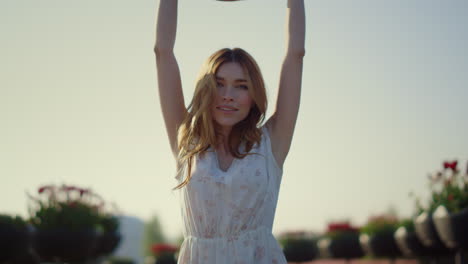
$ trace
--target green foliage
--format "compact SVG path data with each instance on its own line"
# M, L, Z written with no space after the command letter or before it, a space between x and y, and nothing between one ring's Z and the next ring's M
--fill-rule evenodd
M167 239L163 232L162 226L160 222L159 218L157 215L153 215L147 222L145 222L144 232L143 249L142 249L145 256L149 256L153 255L152 251L151 250L152 245L162 243L167 243Z
M99 216L97 210L79 202L74 203L73 205L64 202L60 202L55 206L47 207L49 206L42 207L32 216L30 220L33 225L34 226L39 229L50 229L58 227L68 228L74 230L78 230L89 227L93 227L99 230Z
M184 238L183 234L179 234L181 235L177 236L176 240L176 244L180 246L184 241L185 238Z
M356 234L358 232L351 230L344 230L342 231L338 231L330 232L326 233L324 237L325 237L329 238L333 240L336 239L340 239L340 238L352 236Z
M102 227L104 232L106 233L110 233L117 232L119 229L119 222L118 218L114 215L108 214L103 214L99 216L99 223Z
M90 228L94 228L99 232L112 232L117 231L119 226L118 219L109 212L105 212L104 208L105 202L101 197L89 189L85 189L74 186L61 185L60 187L53 185L39 187L38 192L39 196L35 197L28 194L30 199L29 209L30 217L29 222L35 227L42 230L46 229L63 228L74 230L78 230Z
M25 220L21 219L23 218L19 216L12 216L5 214L0 214L0 224L11 225L17 227L22 228L26 227L27 224Z
M456 160L452 162L444 162L443 166L443 170L439 171L433 175L429 175L431 192L431 196L427 210L430 213L434 212L437 207L441 205L445 206L450 213L457 213L466 208L468 208L468 171L462 176L457 167L458 162Z
M344 236L345 237L351 236L354 234L359 233L359 229L355 227L351 226L352 225L348 221L344 221L342 222L332 222L328 224L328 227L324 237L329 238L333 240Z
M409 232L414 232L415 230L414 223L413 219L402 219L398 224L397 228L401 227L405 227L406 231Z
M370 236L378 234L382 234L396 231L396 230L398 226L398 222L396 216L390 215L379 215L381 216L376 216L369 218L367 224L363 226L360 230L361 233L366 234Z
M449 212L453 213L457 213L463 209L468 207L468 185L463 186L459 186L455 181L449 181L444 183L444 188L439 192L434 191L432 194L429 209L428 207L429 212L434 212L437 207L441 205L445 206Z

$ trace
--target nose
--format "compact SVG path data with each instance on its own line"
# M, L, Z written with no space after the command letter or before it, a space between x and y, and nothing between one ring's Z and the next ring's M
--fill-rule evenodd
M233 101L234 100L232 96L224 96L222 97L223 101Z
M234 100L234 96L232 87L228 86L227 87L223 87L220 92L220 95L223 101L232 101Z

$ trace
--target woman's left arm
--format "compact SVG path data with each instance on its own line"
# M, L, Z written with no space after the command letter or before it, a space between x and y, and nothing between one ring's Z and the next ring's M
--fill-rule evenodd
M289 151L292 140L299 109L300 101L301 87L303 64L303 58L305 54L305 15L304 0L288 0L287 19L287 48L281 71L278 95L276 104L276 108L273 114L267 122L266 126L269 131L273 153L279 165L281 168Z

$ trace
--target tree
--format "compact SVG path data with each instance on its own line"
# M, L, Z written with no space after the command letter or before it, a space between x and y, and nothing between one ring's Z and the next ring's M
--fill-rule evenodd
M156 243L167 243L167 239L163 232L163 230L157 214L154 214L149 220L145 222L144 239L143 246L144 244L143 253L145 256L149 256L153 255L151 251L151 245L155 244Z

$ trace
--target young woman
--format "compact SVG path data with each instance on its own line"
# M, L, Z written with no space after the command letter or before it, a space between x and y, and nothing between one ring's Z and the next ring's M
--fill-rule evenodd
M259 67L250 54L239 48L218 50L208 58L197 81L193 98L187 109L185 106L179 69L173 50L176 36L177 18L177 0L160 0L157 22L155 50L160 101L171 148L177 163L176 179L179 184L176 188L181 196L181 212L184 222L184 241L179 252L178 264L256 264L287 263L283 253L272 233L272 229L282 175L283 164L290 148L299 108L305 39L305 21L304 0L288 0L287 7L287 50L282 66L278 97L274 113L264 124L267 102L264 81Z

